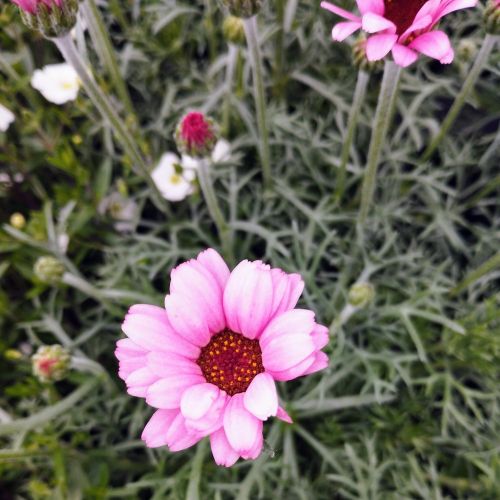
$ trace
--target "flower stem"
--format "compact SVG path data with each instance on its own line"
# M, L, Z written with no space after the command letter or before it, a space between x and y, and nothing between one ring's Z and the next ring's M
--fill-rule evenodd
M98 9L94 0L85 0L81 5L82 11L86 22L95 48L102 62L106 67L110 77L112 79L115 89L123 104L126 110L127 114L135 118L135 113L127 87L121 74L111 41Z
M222 124L223 136L229 135L231 120L231 101L233 84L235 75L235 71L238 57L239 48L233 44L229 44L227 59L225 82L226 92L224 102Z
M252 17L244 20L244 26L253 74L254 96L256 108L258 126L260 137L260 145L259 149L262 166L264 189L269 190L272 184L270 151L269 142L269 134L266 121L266 104L263 77L262 57L259 45L257 30L257 22L256 15Z
M206 203L209 213L217 228L223 249L224 255L229 262L233 262L234 258L233 254L230 229L219 206L210 175L210 165L208 159L202 159L198 169L198 178L202 193Z
M350 110L346 135L343 144L341 154L341 159L337 181L335 196L336 200L340 202L344 193L346 176L347 165L349 158L352 144L357 127L360 111L366 95L367 86L369 81L369 73L361 69L359 71L352 104Z
M206 437L199 442L197 446L196 453L192 462L191 472L190 476L187 490L186 495L186 500L197 500L201 499L199 490L202 470L203 465L203 461L207 450L208 440Z
M107 96L99 87L85 65L75 47L75 46L69 33L64 36L52 39L65 59L76 71L87 93L102 116L108 121L121 144L125 152L130 158L133 164L146 181L153 192L155 203L159 209L165 210L165 202L152 179L145 161L131 134L126 127Z
M472 90L481 72L488 60L495 43L499 40L498 36L487 34L480 50L459 93L456 97L445 119L444 120L438 133L427 147L422 156L422 161L427 161L439 146L457 117L465 103L468 96Z
M367 160L367 165L363 179L360 211L358 217L358 221L361 226L365 223L367 216L371 206L375 189L376 177L381 151L388 131L396 98L397 90L401 72L401 68L392 61L386 61L372 131L372 135Z
M450 296L455 296L479 280L486 275L492 272L498 268L500 268L500 251L476 269L472 271L456 286L450 291Z

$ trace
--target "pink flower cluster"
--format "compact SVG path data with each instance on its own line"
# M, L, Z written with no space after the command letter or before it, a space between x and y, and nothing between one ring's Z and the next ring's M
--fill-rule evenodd
M14 3L20 7L24 11L30 14L34 14L37 12L39 5L43 4L50 8L52 8L54 5L58 7L62 7L63 0L10 0Z
M337 41L342 41L360 28L369 34L366 44L366 56L369 61L375 61L383 58L391 51L395 62L402 67L408 66L417 60L419 53L435 58L444 64L450 63L454 57L454 53L447 35L442 31L434 29L442 18L452 12L466 8L473 7L477 4L476 0L356 0L361 15L357 16L329 2L322 2L321 6L347 20L336 24L332 31L332 38Z
M328 328L316 323L314 313L310 310L294 309L305 285L298 274L289 274L258 261L243 261L231 272L218 253L210 249L199 254L197 258L179 265L171 273L170 294L165 297L165 308L148 305L136 305L131 307L121 328L128 338L117 341L116 355L119 360L119 375L126 382L129 394L144 398L148 404L157 409L143 431L142 438L149 447L168 446L172 452L190 447L205 436L210 436L212 452L217 464L231 467L239 458L254 459L260 454L263 446L263 422L273 415L289 423L290 418L279 404L275 381L286 381L324 369L329 359L321 350L328 342Z

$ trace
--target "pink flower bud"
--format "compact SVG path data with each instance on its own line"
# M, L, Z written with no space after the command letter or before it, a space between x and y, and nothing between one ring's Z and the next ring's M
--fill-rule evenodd
M190 112L181 119L176 129L175 136L176 143L178 148L181 153L194 157L205 157L210 155L214 148L217 141L217 128L213 120L206 117L203 113L197 112Z

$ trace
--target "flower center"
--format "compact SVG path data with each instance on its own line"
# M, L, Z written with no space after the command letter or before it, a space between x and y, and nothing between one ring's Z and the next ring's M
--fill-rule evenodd
M261 349L258 340L252 340L226 329L212 337L208 345L202 348L197 363L201 368L207 382L212 383L232 396L238 393L245 392L255 376L264 371Z
M411 25L415 19L416 15L421 8L428 0L384 0L385 8L385 12L384 17L393 22L397 28L397 34L400 35L404 33Z
M193 144L197 146L203 146L207 140L211 140L213 137L213 133L209 124L202 113L194 112L190 112L184 119L181 126L181 135L184 140L190 144Z

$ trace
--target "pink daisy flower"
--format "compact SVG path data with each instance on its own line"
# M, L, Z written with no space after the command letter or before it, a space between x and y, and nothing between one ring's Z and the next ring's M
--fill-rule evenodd
M420 53L436 59L446 65L454 59L454 53L447 35L442 31L434 29L442 17L454 11L472 7L478 4L476 0L356 0L361 15L357 16L329 2L322 2L321 7L334 13L348 21L337 23L332 30L332 38L337 41L342 41L360 28L369 34L366 44L366 53L368 61L374 61L382 59L391 51L395 62L400 66L405 67L416 61Z
M168 446L172 452L191 447L205 436L209 436L213 455L217 464L231 467L239 458L254 459L261 453L263 445L263 422L273 415L291 424L291 418L279 404L275 381L286 381L324 369L329 359L321 350L328 342L328 329L316 323L314 312L295 308L304 286L300 275L287 273L257 261L241 261L231 273L219 253L209 248L194 259L177 266L171 273L170 293L165 300L165 308L139 304L131 307L121 328L128 338L117 341L116 355L119 361L119 376L126 382L129 394L144 398L149 405L157 409L145 427L142 437L148 447Z

